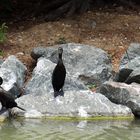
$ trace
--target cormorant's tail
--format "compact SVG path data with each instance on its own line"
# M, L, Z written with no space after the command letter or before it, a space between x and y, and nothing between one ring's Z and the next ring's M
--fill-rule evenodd
M20 110L26 111L26 110L18 106L16 107L20 109L22 109Z

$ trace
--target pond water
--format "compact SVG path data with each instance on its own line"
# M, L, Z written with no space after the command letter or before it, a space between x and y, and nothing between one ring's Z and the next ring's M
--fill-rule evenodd
M30 119L28 120L10 120L1 124L0 125L0 140L140 140L140 120L125 120L116 121L112 120L108 121L84 121L86 120L80 121L70 121L50 120L42 120Z

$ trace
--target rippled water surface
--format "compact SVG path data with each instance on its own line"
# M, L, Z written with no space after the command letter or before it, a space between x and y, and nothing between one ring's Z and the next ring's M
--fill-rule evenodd
M65 121L53 120L49 121L45 120L17 120L10 120L10 121L0 124L0 140L140 140L140 120L130 121L132 120L122 121Z

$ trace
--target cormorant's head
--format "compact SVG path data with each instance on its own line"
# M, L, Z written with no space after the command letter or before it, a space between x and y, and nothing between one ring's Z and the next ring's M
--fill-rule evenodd
M61 56L63 52L63 48L61 46L60 48L59 46L58 51L59 56L61 53Z
M58 53L59 59L62 59L63 48L59 47L58 49Z
M0 85L2 85L3 81L2 77L0 77Z

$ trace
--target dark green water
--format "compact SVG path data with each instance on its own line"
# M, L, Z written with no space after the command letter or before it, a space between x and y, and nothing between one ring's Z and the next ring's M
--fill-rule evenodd
M113 121L115 120L109 121L65 121L53 120L49 121L45 120L37 120L33 119L35 120L24 120L16 121L18 120L13 120L0 124L0 140L140 140L140 120L136 120L130 121L132 120L123 121L125 120L117 121Z

